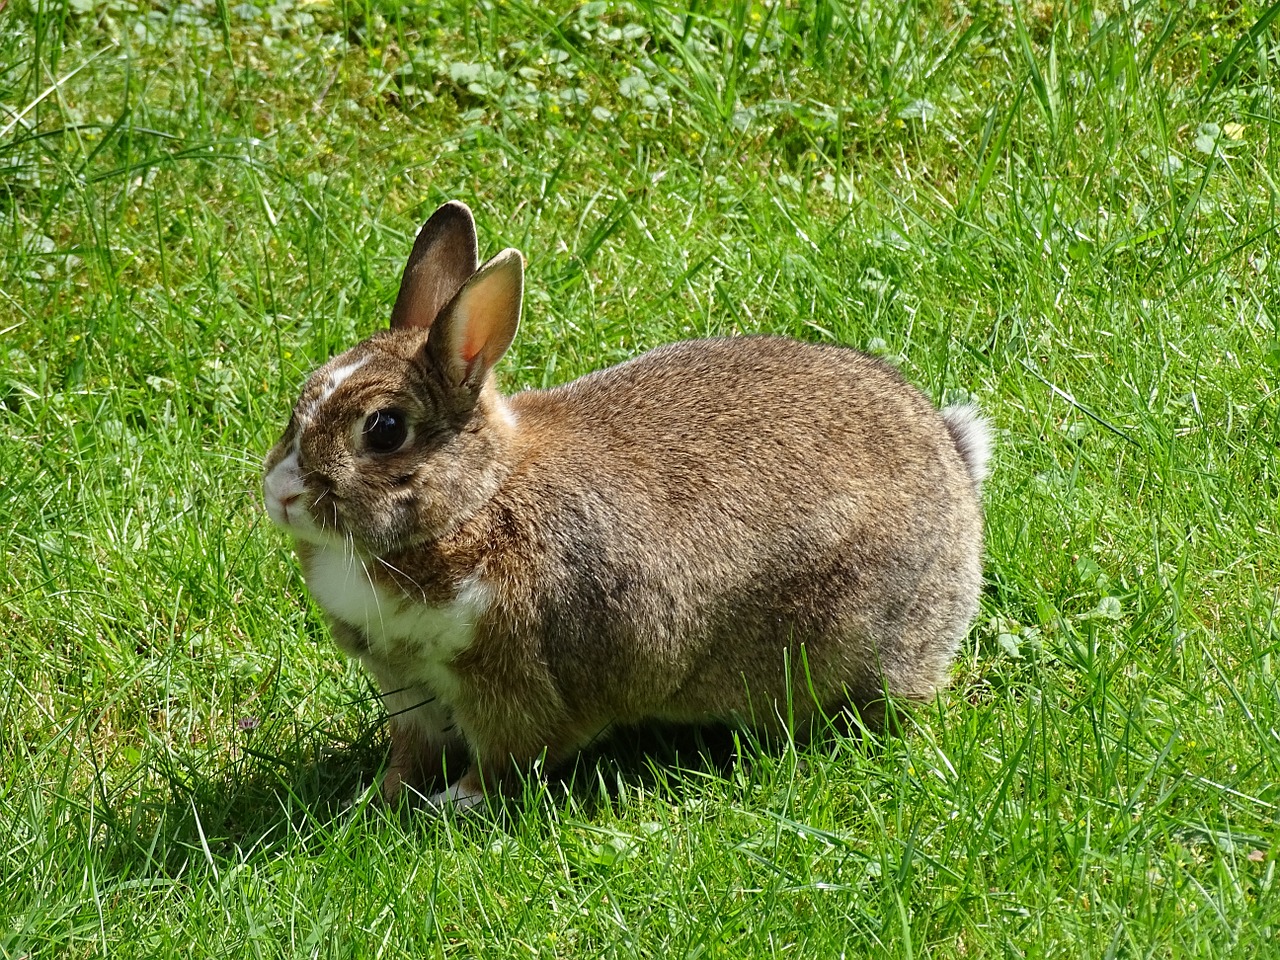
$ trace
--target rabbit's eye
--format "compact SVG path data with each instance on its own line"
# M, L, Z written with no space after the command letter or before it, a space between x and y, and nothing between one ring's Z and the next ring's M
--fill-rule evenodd
M408 418L404 411L398 409L390 408L374 412L366 418L362 432L365 444L373 452L383 454L391 453L399 449L405 442L409 434Z

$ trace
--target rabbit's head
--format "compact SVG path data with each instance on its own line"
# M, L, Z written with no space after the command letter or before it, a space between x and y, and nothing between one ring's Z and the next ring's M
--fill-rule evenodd
M511 430L510 413L493 385L492 368L510 346L517 328L522 298L523 259L517 250L506 249L478 268L474 222L466 205L454 202L442 206L423 226L407 263L389 330L377 334L323 365L306 382L284 434L265 459L264 496L269 517L299 542L346 544L365 553L384 555L447 534L493 494L506 471L501 457Z

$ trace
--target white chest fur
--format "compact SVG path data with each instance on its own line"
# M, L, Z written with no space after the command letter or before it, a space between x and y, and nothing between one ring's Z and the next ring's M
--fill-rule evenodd
M438 685L447 663L473 643L476 621L489 605L489 591L477 576L464 581L453 601L433 607L375 584L368 565L377 561L365 560L338 546L317 547L306 570L307 585L315 599L331 616L360 630L368 640L370 657L397 665L406 673Z

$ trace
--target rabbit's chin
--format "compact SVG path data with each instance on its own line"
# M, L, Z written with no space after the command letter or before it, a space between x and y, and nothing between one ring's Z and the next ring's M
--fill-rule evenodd
M382 557L400 552L414 545L389 536L365 535L358 532L318 526L312 519L300 523L278 524L297 544L306 544L312 547L327 549L336 549L348 556L362 556L367 558Z
M316 519L316 506L326 494L321 494L319 499L309 490L303 480L296 449L293 449L266 474L263 483L263 500L266 511L273 524L291 536L295 541L321 547L339 546L349 550L358 549L364 552L363 545L377 541L382 553L396 546L389 535L364 536L343 526L339 509L334 506L331 515L336 525L322 524Z
M269 518L275 526L290 536L295 543L324 548L338 548L349 554L357 553L368 554L387 552L388 547L381 550L369 550L363 539L350 532L318 524L311 511L301 498L284 503L268 494L265 499L266 510Z
M322 527L309 518L301 523L276 524L291 537L296 545L304 544L313 549L336 550L349 558L362 557L369 560L392 557L414 549L430 539L426 537L402 537L379 531L370 532Z

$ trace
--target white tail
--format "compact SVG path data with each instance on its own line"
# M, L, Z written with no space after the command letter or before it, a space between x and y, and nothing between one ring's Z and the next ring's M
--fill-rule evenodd
M990 460L994 445L992 424L975 405L963 404L944 408L941 414L975 485L980 485L990 474Z

